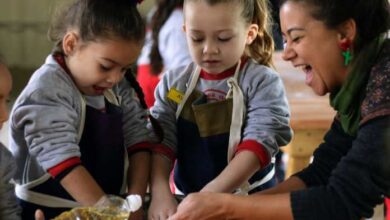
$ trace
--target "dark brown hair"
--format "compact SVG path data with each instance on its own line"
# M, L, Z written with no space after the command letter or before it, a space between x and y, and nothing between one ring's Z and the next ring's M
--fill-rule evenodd
M295 2L305 4L311 11L312 17L323 22L327 27L332 29L336 28L341 24L349 19L353 19L356 23L357 29L357 39L354 43L354 54L359 53L362 48L375 38L388 31L390 27L389 2L388 0L311 0L281 0L281 5L287 2Z
M163 68L163 59L159 51L159 34L162 27L168 19L171 14L175 8L183 6L183 0L157 0L157 7L156 11L153 15L150 24L152 32L152 42L153 40L151 51L149 56L150 60L151 68L153 75L159 75Z
M98 39L102 39L121 38L127 40L132 40L143 43L145 32L145 27L144 22L134 3L128 0L77 0L67 8L59 13L49 29L49 38L55 42L54 52L62 52L62 39L69 29L74 29L79 32L80 37L83 42L95 41Z

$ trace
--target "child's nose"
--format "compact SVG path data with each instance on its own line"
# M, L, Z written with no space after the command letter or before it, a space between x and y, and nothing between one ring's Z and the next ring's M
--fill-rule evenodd
M218 49L217 45L216 45L211 42L207 42L204 47L203 53L206 54L217 54L219 53L219 49Z
M122 79L124 75L122 71L114 71L110 74L109 75L109 76L107 80L107 82L112 83L110 84L114 85L120 82Z

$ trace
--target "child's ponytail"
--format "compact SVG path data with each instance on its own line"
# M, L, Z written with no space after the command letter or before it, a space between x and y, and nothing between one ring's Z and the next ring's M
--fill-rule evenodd
M135 91L140 101L140 103L143 109L147 109L148 108L144 98L144 94L132 71L130 69L126 72L125 77L127 81L128 81L130 85ZM159 139L160 142L163 138L164 134L163 130L160 125L158 121L153 116L149 114L148 116L154 131Z
M248 55L255 60L260 64L268 66L272 66L272 57L274 49L274 42L272 37L270 33L271 29L270 26L272 19L269 9L268 1L260 0L253 0L254 5L254 9L253 14L252 23L257 24L259 28L258 34L256 38L248 48Z

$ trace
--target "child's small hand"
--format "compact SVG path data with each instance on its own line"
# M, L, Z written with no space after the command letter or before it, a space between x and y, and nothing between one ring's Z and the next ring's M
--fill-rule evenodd
M142 208L138 210L139 211L133 212L131 213L129 219L130 220L141 220L145 219L144 216L145 218L145 213L143 209Z
M43 214L42 210L38 209L37 211L36 209L35 216L35 220L45 220L44 213Z
M158 219L167 219L176 212L177 205L178 205L176 200L173 195L170 192L165 195L160 195L152 197L152 198L148 213L148 218L149 220Z

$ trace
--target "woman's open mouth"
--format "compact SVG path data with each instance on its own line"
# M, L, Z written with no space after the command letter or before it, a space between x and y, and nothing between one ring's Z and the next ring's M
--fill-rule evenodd
M303 67L303 71L306 75L305 82L306 85L310 86L312 82L313 78L313 74L312 67L310 65L306 65Z

